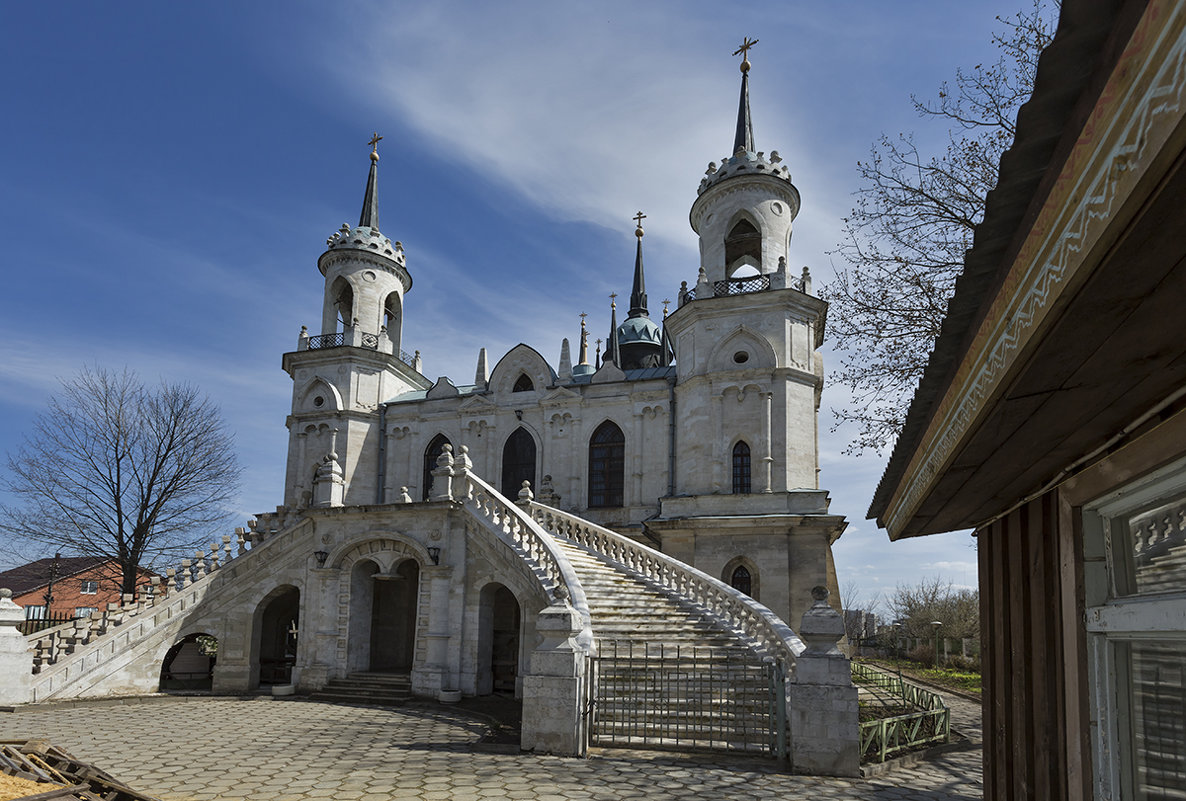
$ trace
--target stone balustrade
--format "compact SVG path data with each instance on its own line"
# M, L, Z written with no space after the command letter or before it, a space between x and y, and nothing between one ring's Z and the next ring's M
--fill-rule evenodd
M260 519L249 521L247 528L236 528L233 536L225 535L210 544L208 550L197 550L193 559L182 559L177 567L170 567L165 570L165 577L153 576L138 586L136 592L123 594L119 602L110 602L101 612L27 635L26 640L32 655L32 674L39 674L65 657L124 626L138 622L148 617L158 618L174 598L256 549L267 539L290 521L281 507L276 514L259 515Z
M634 572L689 599L720 619L749 640L767 656L782 663L790 673L805 647L795 632L765 606L721 581L629 538L568 513L532 501L529 506L532 518L546 530L577 543L607 557Z
M466 465L455 472L456 499L464 503L466 508L515 551L532 569L551 602L570 605L580 616L582 627L575 640L580 647L587 651L592 649L593 639L590 612L586 595L573 567L557 543L527 512L510 502L468 469L468 458L462 445L462 456L457 463Z

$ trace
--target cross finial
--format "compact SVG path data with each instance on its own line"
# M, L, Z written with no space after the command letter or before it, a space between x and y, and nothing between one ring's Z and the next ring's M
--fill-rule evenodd
M633 218L636 222L637 227L636 228L635 235L640 238L644 235L643 229L640 222L647 217L639 210Z
M372 138L368 143L372 146L372 151L371 158L376 161L378 160L377 147L378 142L384 138L374 131Z
M616 292L612 292L609 296L611 299L611 307L616 309L616 297L618 296Z
M671 302L671 299L665 299L662 301L663 305L663 316L665 320L668 314L668 307Z
M748 50L758 43L757 39L750 39L747 37L743 37L743 44L731 55L743 55L743 61L740 69L744 73L749 71L750 67L750 63L748 60Z
M579 315L581 318L581 322L582 328L585 327L585 319L588 315L587 313L583 312L582 311Z

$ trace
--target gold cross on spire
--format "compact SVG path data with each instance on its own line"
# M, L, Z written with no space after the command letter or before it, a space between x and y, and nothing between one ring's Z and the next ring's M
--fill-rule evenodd
M757 39L750 39L747 37L743 37L743 44L731 55L743 55L743 60L741 67L742 72L748 72L751 64L748 60L748 50L758 43Z
M582 311L579 315L581 318L581 324L583 328L585 325L585 319L588 315L587 313L583 312Z
M611 299L611 307L616 309L616 297L618 296L616 292L612 292L609 296Z
M633 218L636 222L637 225L635 235L640 238L642 237L644 233L640 222L647 217L639 210Z
M377 147L378 142L385 138L381 136L376 132L374 132L372 138L368 143L372 146L372 152L371 156L373 160L378 160Z

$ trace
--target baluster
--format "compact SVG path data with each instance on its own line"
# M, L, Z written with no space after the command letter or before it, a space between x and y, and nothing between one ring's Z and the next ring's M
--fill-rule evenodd
M219 542L212 542L210 545L210 554L211 558L210 563L210 571L213 572L218 570L220 566L219 559L220 555Z
M205 552L201 550L197 550L195 553L195 581L200 580L206 576L208 572L205 560Z
M176 568L171 567L166 569L166 583L170 592L174 591L178 589L177 580L177 572Z
M193 582L193 578L191 572L192 561L188 559L183 559L181 563L181 589L187 589Z
M223 564L229 563L233 558L232 554L231 539L232 539L230 535L222 535L221 541L222 541L224 555L223 560Z
M247 550L247 545L246 530L242 527L236 527L234 531L237 542L238 549L238 553L241 557Z

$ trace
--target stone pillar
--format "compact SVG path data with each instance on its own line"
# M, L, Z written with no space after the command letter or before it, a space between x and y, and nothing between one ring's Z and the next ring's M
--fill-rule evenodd
M772 473L773 455L771 415L772 417L772 392L763 392L759 394L762 402L762 439L763 446L762 467L760 475L761 482L760 491L764 493L772 493Z
M336 449L338 429L334 429L331 433L331 451L323 459L321 465L318 467L314 481L313 502L314 507L335 507L342 506L344 497L344 472L338 461L338 455Z
M33 664L26 639L16 627L25 620L24 609L12 600L12 590L3 587L0 591L0 705L11 705L29 703L32 699L31 681Z
M530 674L523 678L523 698L521 748L525 751L547 752L560 755L579 756L585 754L586 744L583 711L587 663L586 654L573 640L582 628L580 614L564 600L558 599L539 613L536 620L536 632L544 639L531 655Z
M797 657L794 679L787 687L790 754L792 770L797 773L817 775L859 776L858 690L852 683L850 662L838 648L838 642L845 634L843 619L827 602L829 592L824 586L817 586L812 589L813 605L803 616L799 634L806 645L804 652Z
M435 695L442 690L457 689L456 677L449 666L448 649L451 638L449 613L452 567L444 565L424 565L421 572L429 583L428 630L426 634L426 663L421 671L422 682L418 688L419 692Z
M437 467L432 470L433 484L430 493L430 500L437 501L452 501L452 478L454 474L453 467L454 459L452 453L452 448L451 444L445 444L442 451L437 460Z

